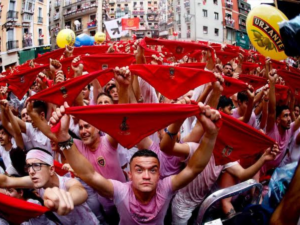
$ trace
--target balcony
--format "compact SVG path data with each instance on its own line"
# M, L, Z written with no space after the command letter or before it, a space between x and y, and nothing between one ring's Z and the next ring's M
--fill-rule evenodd
M29 36L24 38L22 41L23 48L28 48L33 46L32 41L31 34L29 34Z
M28 23L32 22L32 20L33 16L29 14L23 14L22 20L24 20L21 22Z
M34 9L25 9L23 8L21 12L21 15L26 14L28 14L33 15L34 13Z
M120 3L130 3L131 0L118 0L115 2Z
M18 11L14 11L10 10L7 12L7 20L10 20L8 21L13 20L17 20L18 18Z
M189 17L185 17L185 21L186 23L190 23L190 18Z
M44 44L44 39L38 39L38 44L39 46L43 46Z
M174 17L174 13L172 12L170 13L168 13L168 18L173 18Z
M157 15L158 14L158 10L148 10L147 12L148 16L149 14L152 15Z
M184 2L184 7L186 8L190 8L190 2Z
M92 22L87 23L87 28L89 29L98 27L97 26L97 22L96 21L92 21Z
M60 15L58 13L54 15L53 20L55 21L59 19L60 19Z
M64 8L65 12L64 13L65 20L69 19L73 19L73 18L82 16L87 14L96 13L97 11L98 4L97 1L81 1L65 6ZM79 5L82 7L79 9L77 9L78 4ZM112 12L109 13L112 14Z
M232 9L233 7L233 2L229 1L225 1L225 7L229 9Z
M17 40L11 40L13 41L8 41L6 45L7 49L7 51L11 51L14 50L19 49L19 41Z
M176 12L180 12L181 11L181 7L179 6L176 7Z
M80 32L82 32L82 25L81 24L77 26L72 27L74 28L73 29L76 34Z
M43 22L43 17L37 17L37 22L38 24L42 24Z
M56 1L54 4L55 9L56 8L59 8L61 6L61 2L60 1Z
M232 19L229 19L225 18L225 22L224 20L225 24L225 26L232 28L234 28L234 22L236 22Z
M132 10L132 15L137 16L138 15L142 15L142 17L145 13L145 11L143 10L138 11L140 10L134 10L133 12Z

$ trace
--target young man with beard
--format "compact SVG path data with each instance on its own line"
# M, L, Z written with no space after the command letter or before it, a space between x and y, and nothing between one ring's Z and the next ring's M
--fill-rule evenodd
M71 143L70 137L68 133L69 116L64 114L65 110L63 106L55 112L50 120L54 126L60 119L61 123L60 131L56 135L59 142L65 142L70 143L70 148L63 151L67 159L74 170L84 181L97 190L100 195L110 199L112 197L120 215L120 224L140 224L142 223L163 225L164 217L171 199L175 192L189 183L204 169L211 156L219 128L215 124L220 118L220 114L208 106L198 103L202 112L199 117L205 133L199 146L185 168L179 174L167 177L161 180L160 179L159 169L160 165L156 154L148 150L141 150L134 154L130 162L130 171L129 175L131 182L126 183L122 183L116 180L108 180L95 171L93 166L80 153L75 145Z
M99 223L95 216L85 202L87 198L87 193L81 184L76 179L58 176L55 172L53 164L53 156L46 150L38 148L33 148L26 154L26 168L29 176L17 178L4 175L0 175L0 188L20 188L37 189L39 194L44 200L44 205L53 211L62 224L70 225L77 224L88 224L95 225Z
M264 176L269 170L272 170L279 166L283 159L286 153L288 145L295 131L299 130L300 124L300 117L299 115L293 123L292 122L291 117L291 113L288 106L282 105L284 106L276 106L275 85L278 77L276 73L272 75L270 72L269 77L269 83L270 87L269 92L269 108L267 124L266 130L266 134L277 142L279 147L279 153L275 159L265 164L261 171Z

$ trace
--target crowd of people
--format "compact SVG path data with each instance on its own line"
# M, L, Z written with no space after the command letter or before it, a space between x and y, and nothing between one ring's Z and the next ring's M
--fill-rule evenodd
M162 85L164 89L170 89L166 80L172 80L176 74L176 69L186 65L187 71L211 74L213 82L208 81L175 99L170 99L159 92L157 87L131 71L130 65L125 66L116 60L121 66L113 68L114 77L104 84L95 79L84 87L72 102L65 101L61 106L34 98L47 90L51 90L56 87L66 100L71 93L60 85L83 76L89 76L89 69L81 58L92 54L88 51L78 55L74 54L74 47L67 46L60 58L48 58L49 64L46 68L35 59L10 69L1 75L2 79L18 75L25 71L30 71L35 68L43 67L35 76L33 84L21 99L17 97L11 83L1 83L0 105L1 113L0 140L0 193L47 207L52 213L29 219L21 224L185 224L192 223L194 213L208 195L219 189L227 188L252 178L259 182L271 176L275 169L293 162L298 162L300 157L300 122L298 93L293 88L281 89L289 86L277 70L282 70L300 75L300 63L289 58L289 64L261 57L257 52L244 50L233 46L204 43L199 44L203 49L195 49L180 58L176 57L168 47L142 44L138 41L109 44L104 54L126 54L135 56L134 65L154 65L158 68L168 67L170 73ZM198 105L199 114L188 118L181 118L143 138L130 149L121 145L116 133L105 132L93 124L69 114L68 110L76 106L84 110L97 105L156 104ZM246 157L220 164L215 157L214 150L222 124L222 115L229 115L272 139L275 143L253 157ZM298 167L287 193L274 213L271 220L271 224L297 224L300 210L300 182L296 181L300 174ZM225 198L220 202L221 218L226 219L234 217L237 213L234 206L234 198ZM225 88L231 88L228 79L244 81L246 76L247 80L245 88L229 96L222 94ZM119 133L126 138L130 131L125 113L124 118L118 125ZM10 220L0 212L0 224L10 224ZM63 61L71 59L70 69L63 68ZM260 78L266 82L258 87L255 82L255 78ZM268 184L264 181L264 190L262 198L268 194ZM149 118L149 123L165 119L157 114L155 120ZM184 52L183 48L177 47L174 54ZM107 66L99 65L99 69L112 69ZM65 71L72 72L72 76L67 76ZM173 41L174 45L180 45L180 41ZM226 60L226 54L230 57Z

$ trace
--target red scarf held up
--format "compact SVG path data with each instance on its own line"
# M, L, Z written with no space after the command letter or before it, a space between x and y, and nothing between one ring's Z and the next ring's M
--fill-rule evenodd
M197 87L207 83L217 81L213 73L208 71L191 68L178 67L161 65L131 65L129 68L132 74L137 75L141 77L150 84L163 95L170 99L176 99L191 90Z
M200 108L195 104L190 105L174 104L166 104L146 103L144 104L128 104L106 105L87 106L66 108L66 113L72 115L89 123L104 132L110 135L122 145L127 148L131 148L141 141L144 138L150 135L174 122L200 113Z
M216 165L225 165L226 163L236 161L240 159L249 159L263 153L268 147L273 147L271 146L276 142L261 132L255 129L249 125L242 122L231 116L224 113L220 112L222 117L223 124L219 131L216 143L213 151L216 163Z
M223 87L222 95L229 97L241 91L247 90L248 87L246 83L242 81L231 77L225 76L223 76L224 80Z
M6 220L12 223L19 224L33 218L35 218L49 211L49 209L43 206L25 201L20 199L14 198L1 193L0 194L0 211L1 217L2 217Z
M217 58L218 57L221 61L223 65L224 65L233 59L237 57L238 57L238 53L237 52L221 51L220 50L216 51Z
M52 103L58 105L63 105L65 101L70 105L71 105L78 95L83 89L83 88L95 79L99 79L101 84L106 83L114 76L112 69L106 69L108 70L100 71L96 71L92 73L74 78L57 84L38 93L30 97L31 100L39 100Z
M276 101L283 100L285 100L288 96L288 91L290 88L288 86L276 84L275 87Z
M253 87L254 89L255 90L256 90L262 87L267 84L267 79L263 77L259 77L254 75L250 75L242 74L240 75L239 76L239 80L243 81L243 82L247 83Z
M192 68L196 69L200 69L204 70L206 65L206 63L184 63L177 65L180 67Z
M294 95L298 98L298 97L300 94L300 74L291 72L284 70L277 70L277 74L282 77L285 81L286 85L290 87Z
M281 62L276 60L271 60L272 62L272 68L275 69L280 70L278 69L282 70L284 70L288 67L287 66L285 62Z
M244 74L247 74L251 71L257 68L258 66L259 68L259 65L255 63L248 62L244 62L243 64L242 62L242 70Z
M84 70L88 71L90 73L96 71L107 69L109 68L122 67L131 65L135 60L135 56L133 54L117 53L108 53L106 54L96 55L84 56L82 59L84 63Z
M181 59L186 55L187 55L195 50L205 50L210 51L214 60L214 49L209 46L197 43L189 42L178 41L161 39L154 39L146 37L139 43L141 47L148 50L147 45L161 45L168 49L173 55L177 60Z
M38 74L45 69L49 67L49 65L42 65L44 66L34 67L36 68L31 68L28 70L20 72L20 73L5 77L7 78L7 82L9 85L9 90L10 90L21 100L26 93L29 89L35 80Z

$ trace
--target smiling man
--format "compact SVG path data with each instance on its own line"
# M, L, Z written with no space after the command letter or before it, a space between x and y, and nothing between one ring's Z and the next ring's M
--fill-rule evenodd
M28 151L26 158L26 169L29 175L24 177L17 178L13 177L8 177L5 175L0 175L0 187L5 188L33 188L37 189L39 194L44 200L44 205L54 211L55 214L62 224L70 225L75 224L89 224L93 225L99 223L97 219L85 202L87 198L87 192L80 183L76 179L58 176L55 172L53 164L54 163L52 155L44 149L35 148Z

